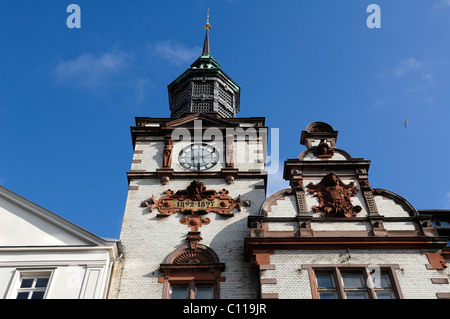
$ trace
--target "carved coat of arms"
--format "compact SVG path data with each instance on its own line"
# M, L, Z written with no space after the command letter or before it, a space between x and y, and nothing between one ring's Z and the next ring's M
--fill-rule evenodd
M362 208L359 206L353 206L351 198L356 194L358 190L353 182L351 182L347 185L340 180L334 173L330 173L323 178L319 183L315 185L311 182L307 187L310 193L319 199L319 206L312 206L312 210L315 212L321 212L323 217L355 217L356 213L360 212Z

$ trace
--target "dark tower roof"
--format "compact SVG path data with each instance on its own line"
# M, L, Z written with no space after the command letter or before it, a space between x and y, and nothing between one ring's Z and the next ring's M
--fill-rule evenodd
M188 69L170 84L168 85L169 103L172 118L180 118L186 114L197 113L214 113L224 118L234 118L239 111L240 93L240 86L221 70L219 63L211 56L211 52L209 38L209 31L212 27L209 23L209 11L208 18L205 26L206 32L202 54Z

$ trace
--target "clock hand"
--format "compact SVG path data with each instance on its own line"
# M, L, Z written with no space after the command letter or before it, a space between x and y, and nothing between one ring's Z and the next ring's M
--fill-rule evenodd
M202 158L200 154L196 156L194 156L194 161L197 162L195 163L200 162L201 158Z

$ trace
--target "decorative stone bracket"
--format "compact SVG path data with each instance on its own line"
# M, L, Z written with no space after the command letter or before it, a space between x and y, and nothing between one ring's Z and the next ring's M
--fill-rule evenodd
M199 216L195 214L190 216L181 218L180 221L181 224L186 225L191 228L191 229L193 232L197 232L199 227L201 227L203 225L207 225L210 223L210 219Z
M428 253L426 254L429 261L429 264L427 265L427 269L436 269L443 270L447 268L446 260L443 258L442 254L436 253Z

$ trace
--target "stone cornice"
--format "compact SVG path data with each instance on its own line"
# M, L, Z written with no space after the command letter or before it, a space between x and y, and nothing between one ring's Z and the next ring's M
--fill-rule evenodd
M438 237L402 237L397 237L278 237L265 237L245 238L244 243L244 250L246 259L249 260L256 250L318 250L341 249L362 249L366 250L375 249L443 249L447 243L447 237L440 236Z

